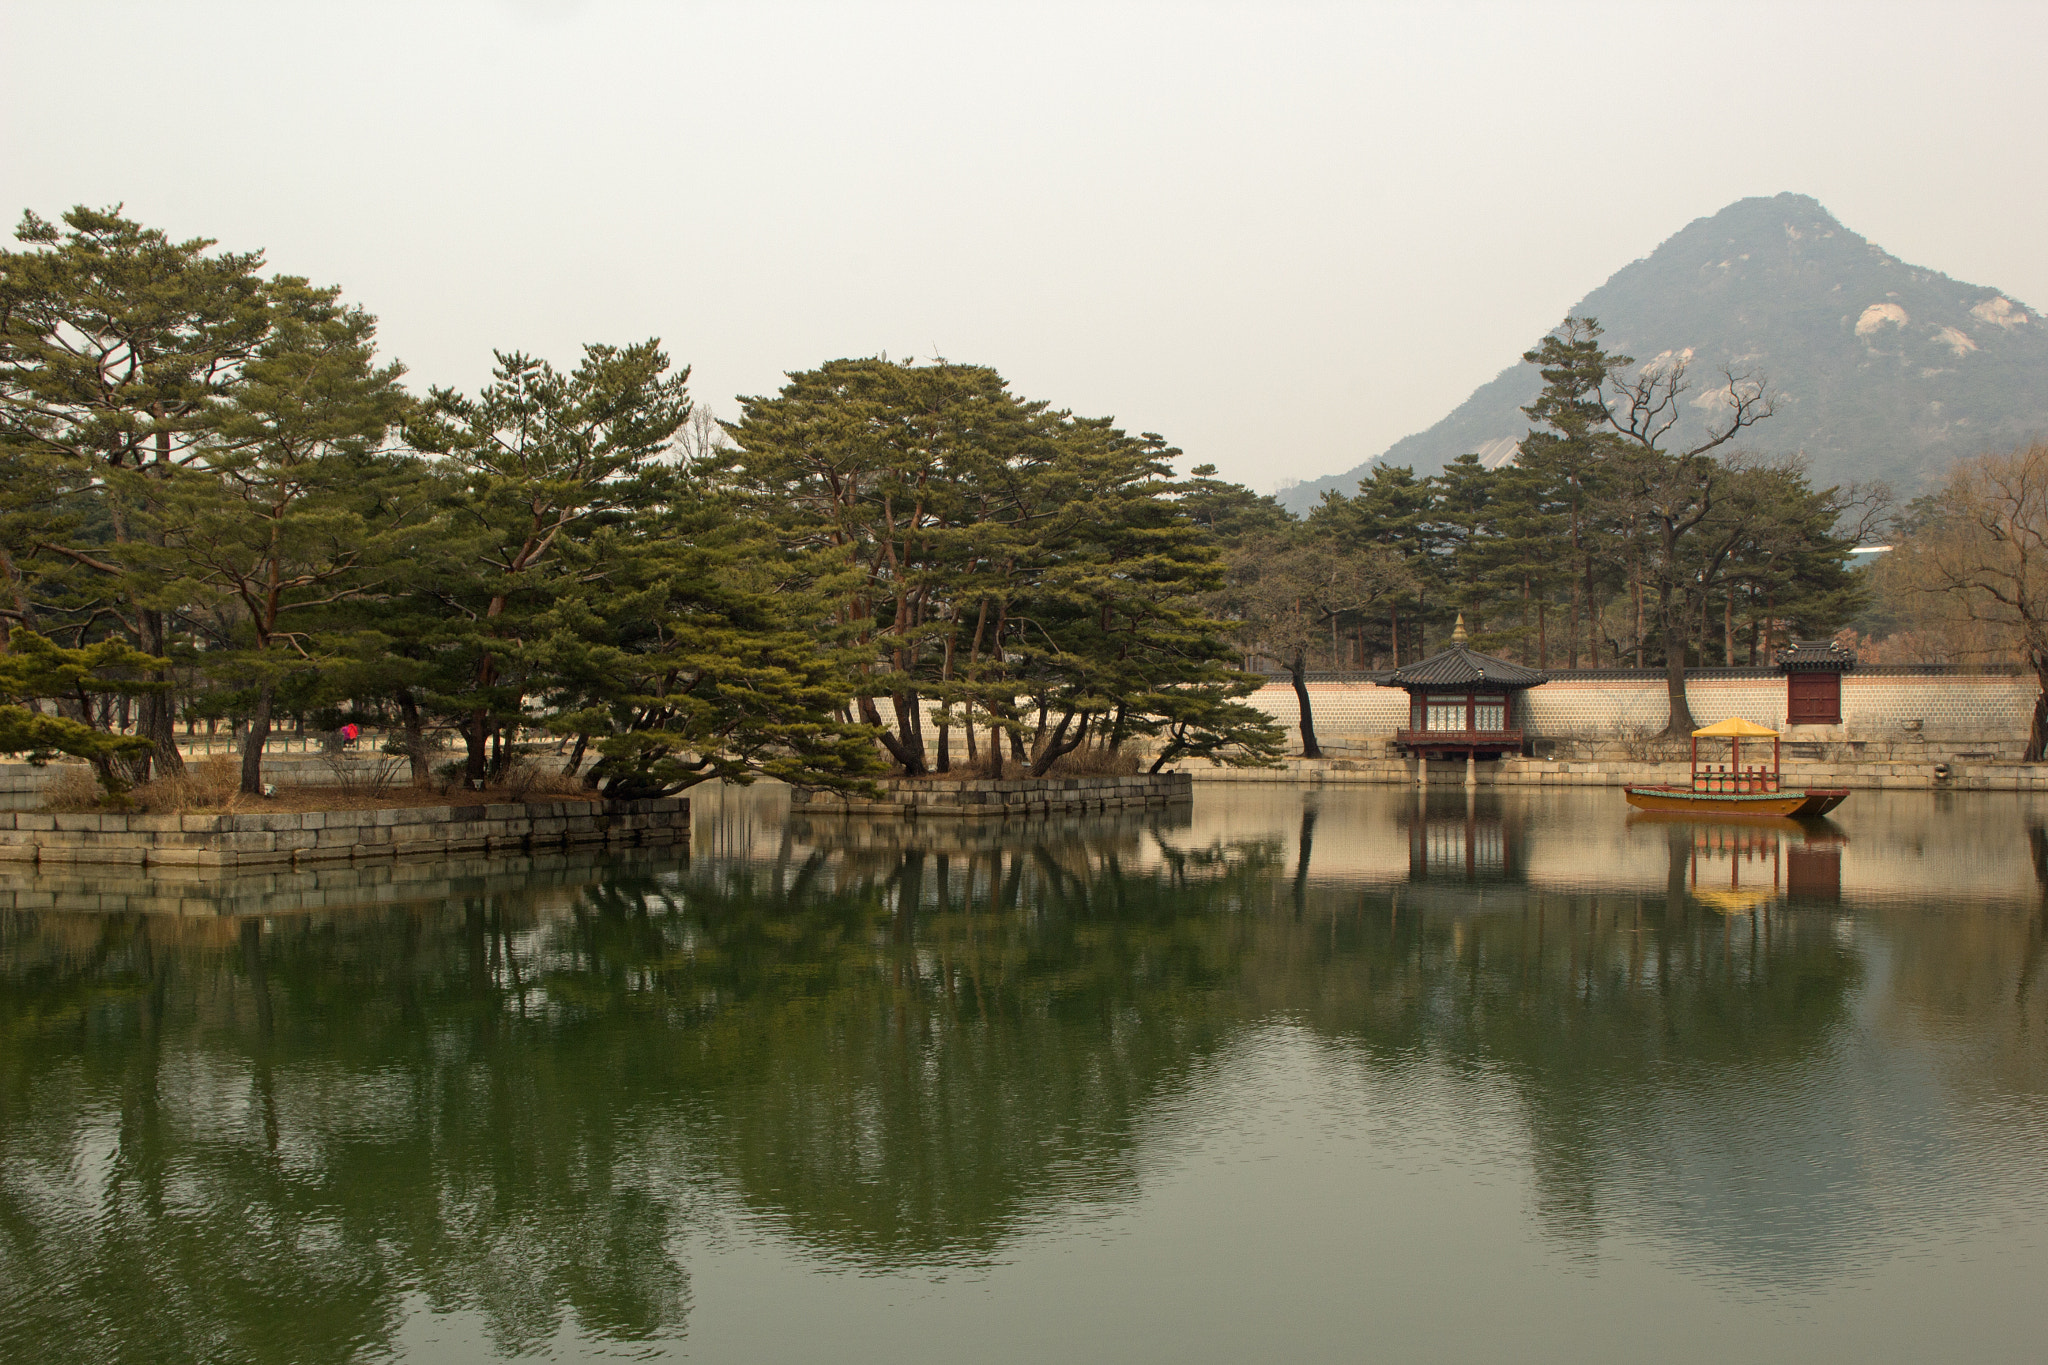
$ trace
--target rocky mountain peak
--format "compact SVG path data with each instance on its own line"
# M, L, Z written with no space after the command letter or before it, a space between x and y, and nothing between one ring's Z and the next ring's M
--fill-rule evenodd
M1647 256L1625 266L1569 310L1601 320L1608 349L1648 362L1686 358L1694 380L1692 412L1673 442L1705 430L1723 370L1764 374L1778 395L1776 415L1747 434L1746 447L1766 455L1801 454L1820 484L1883 479L1909 494L1957 458L2012 445L2048 430L2048 329L2039 313L1992 287L1968 284L1901 260L1847 227L1811 196L1787 193L1745 199L1689 224ZM1375 459L1431 472L1467 451L1495 466L1509 458L1528 424L1521 411L1541 386L1533 367L1516 361L1437 424L1392 446ZM1282 503L1303 511L1328 487L1349 493L1374 460L1352 470L1282 492Z

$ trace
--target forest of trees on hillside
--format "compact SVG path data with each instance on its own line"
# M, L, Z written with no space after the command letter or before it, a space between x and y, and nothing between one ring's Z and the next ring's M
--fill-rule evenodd
M1825 635L1852 618L1868 594L1844 553L1882 510L1882 496L1810 485L1798 465L1731 454L1772 406L1767 385L1739 374L1701 395L1682 364L1644 365L1602 351L1596 321L1571 318L1528 357L1546 380L1518 460L1493 470L1469 456L1430 479L1388 467L1299 520L1204 464L1179 477L1168 442L1019 396L987 366L848 358L790 374L778 393L740 398L735 421L711 421L658 341L588 345L570 366L507 350L478 392L406 388L402 368L377 355L374 318L332 288L264 271L262 257L171 239L114 211L75 208L56 224L26 214L0 274L0 751L88 757L110 790L180 768L179 729L225 721L243 737L243 789L260 790L263 738L281 718L382 724L422 782L444 737L460 747L459 781L481 787L518 756L521 734L550 733L570 775L621 798L764 774L811 785L851 787L881 772L1047 772L1079 751L1258 764L1282 752L1281 734L1246 698L1263 668L1387 668L1441 647L1461 613L1475 646L1544 668L1666 666L1679 725L1687 665L1762 661L1791 635ZM1720 420L1704 446L1663 448L1679 405L1707 406Z

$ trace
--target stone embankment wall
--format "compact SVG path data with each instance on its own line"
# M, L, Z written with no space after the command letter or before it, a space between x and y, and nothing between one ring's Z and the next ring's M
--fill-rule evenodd
M894 778L879 781L880 793L872 797L791 789L790 798L792 814L824 815L838 813L919 817L1012 816L1099 813L1160 808L1192 801L1192 779L1188 773L1163 773L1146 775L1025 779L969 779L965 780Z
M512 896L544 908L574 906L584 888L616 873L622 857L659 858L658 850L616 850L597 845L532 853L471 853L433 859L387 858L240 867L230 877L203 869L74 862L44 864L0 863L0 911L106 915L129 914L171 915L232 925L234 917L360 911L366 907L439 906L459 897Z
M1877 761L1839 763L1786 761L1782 779L1787 788L1840 787L1855 789L2048 791L2048 764L1985 762L1949 763L1949 776L1940 776L1934 763ZM1689 764L1619 760L1573 761L1510 758L1473 764L1472 774L1478 786L1619 786L1647 783L1686 783ZM1279 769L1193 769L1191 775L1204 783L1277 782L1313 785L1374 784L1419 784L1415 761L1395 758L1339 759L1317 761L1290 759ZM1463 759L1427 763L1426 782L1430 785L1463 785L1468 771Z
M1845 761L1927 763L2020 758L2040 689L2031 675L2015 671L1958 672L1899 667L1852 670L1842 680L1840 726L1785 726L1788 687L1784 675L1769 669L1696 669L1688 679L1687 699L1699 726L1738 716L1783 731L1788 755ZM1549 681L1521 695L1514 717L1539 755L1578 760L1641 758L1642 741L1662 728L1669 712L1662 673L1609 669L1556 672ZM1408 694L1363 677L1311 680L1310 700L1319 740L1327 751L1347 757L1379 757L1408 718ZM1292 687L1283 679L1259 689L1248 700L1296 734L1300 715Z
M675 843L688 840L689 802L681 798L610 803L552 802L424 806L390 809L178 815L0 813L0 861L38 864L98 863L167 868L223 869L399 857L440 857L469 852L512 853L586 845Z

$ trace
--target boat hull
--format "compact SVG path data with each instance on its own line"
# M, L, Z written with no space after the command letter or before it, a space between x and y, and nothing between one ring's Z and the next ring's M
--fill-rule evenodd
M1700 792L1680 787L1658 785L1625 787L1625 796L1631 805L1646 811L1671 813L1806 817L1822 815L1841 803L1849 794L1847 789L1812 789L1757 793Z

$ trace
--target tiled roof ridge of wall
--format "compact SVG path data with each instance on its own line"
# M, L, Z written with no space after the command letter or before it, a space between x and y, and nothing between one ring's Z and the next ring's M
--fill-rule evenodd
M2030 670L2017 663L1983 663L1979 664L1860 664L1845 676L1852 680L1859 677L2021 677ZM1663 668L1602 668L1552 669L1546 674L1551 683L1579 680L1664 682L1666 676ZM1687 668L1687 681L1755 679L1783 679L1784 673L1774 665ZM1304 680L1310 683L1388 686L1393 669L1372 671L1308 670ZM1291 686L1291 675L1284 672L1263 674L1267 686Z

